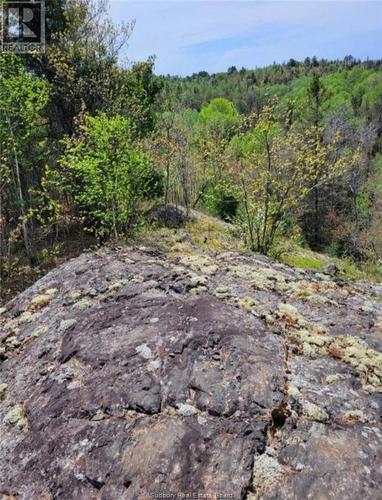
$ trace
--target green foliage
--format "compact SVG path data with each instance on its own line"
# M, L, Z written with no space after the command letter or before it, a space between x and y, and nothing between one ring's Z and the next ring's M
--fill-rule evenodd
M366 279L372 281L380 281L382 276L382 266L368 262L357 264L352 258L340 258L321 253L315 252L305 247L298 240L279 238L275 243L271 250L270 255L281 262L291 266L309 270L322 271L327 264L332 263L336 264L340 275L347 279L354 280L362 280Z
M319 271L324 267L323 261L316 257L305 255L295 255L291 254L284 257L282 261L292 266L304 269L311 269Z
M46 53L21 56L6 54L0 55L0 277L31 273L31 263L55 259L63 248L60 243L70 234L79 251L96 235L100 241L130 235L141 221L142 207L164 194L164 201L182 205L187 209L202 207L225 220L238 222L249 246L264 253L275 252L274 240L302 233L305 243L329 250L336 255L350 255L376 268L382 256L382 136L381 131L382 61L358 61L350 56L339 62L307 58L302 63L291 58L287 63L251 70L230 67L227 73L209 74L204 71L186 78L154 77L152 59L125 68L118 64L119 51L126 43L133 30L133 23L117 26L109 19L106 0L53 0L47 3L48 45Z
M372 162L371 168L372 170L372 179L370 183L375 191L380 194L382 195L382 154L380 153L375 156Z
M153 75L153 60L135 64L130 70L121 70L119 74L119 82L113 90L111 98L110 106L116 113L120 113L129 118L135 136L142 137L148 134L153 129L155 122L154 106L156 99L161 87L160 83Z
M35 54L24 58L27 68L46 79L51 87L49 106L51 133L54 138L73 133L77 116L84 112L91 114L104 112L110 115L119 114L130 117L132 132L141 137L153 129L154 115L154 103L160 88L160 81L153 76L153 59L140 62L128 68L123 68L118 65L118 53L126 44L133 31L134 22L115 25L109 15L107 0L51 0L47 7L48 41L45 55Z
M0 279L8 279L10 284L19 271L28 283L27 273L32 262L44 266L44 260L54 261L56 253L52 251L60 238L74 240L65 248L75 247L79 252L92 239L83 233L83 229L90 229L101 239L131 231L138 221L140 200L157 197L163 193L163 176L152 168L147 157L140 152L137 143L151 132L155 124L155 106L161 83L153 74L153 60L141 62L127 68L118 64L119 51L126 43L133 30L133 23L114 25L109 17L107 0L50 0L46 6L47 47L45 54L31 53L19 57L12 54L0 54ZM105 117L104 132L84 117L102 112ZM58 160L65 147L65 154L71 155L78 165L57 166ZM128 137L122 137L126 131L121 123L117 123L123 116L128 124ZM78 122L89 129L78 131ZM97 198L104 188L106 199ZM103 141L106 135L110 138L110 147ZM115 152L111 151L115 140L118 144ZM83 216L84 226L80 223L78 215ZM132 173L126 180L125 173ZM121 145L126 142L125 151ZM60 142L65 135L66 141Z
M65 151L60 161L64 175L64 187L72 193L76 207L83 218L85 227L96 234L102 240L111 237L117 238L123 235L130 235L138 220L139 212L139 202L146 197L160 194L162 190L162 179L154 171L150 161L131 141L131 128L129 120L119 115L109 119L106 114L100 114L94 117L86 116L75 137L64 139Z
M229 137L232 133L234 127L238 125L240 120L239 114L231 101L223 98L215 98L207 105L202 108L200 112L197 125L203 134L212 134L217 137L224 138Z
M362 259L360 232L368 229L375 200L365 183L371 172L368 166L370 159L382 146L380 135L379 89L381 70L381 61L360 62L349 56L342 61L328 61L307 58L303 63L291 59L286 65L275 65L257 70L230 70L226 73L209 75L204 72L187 78L163 79L166 92L176 103L177 117L186 112L192 117L192 127L182 127L183 139L178 142L176 150L193 168L187 167L189 192L196 188L189 198L196 199L194 207L201 203L213 214L218 214L220 187L230 181L230 192L241 201L238 212L240 222L247 235L258 232L250 245L264 252L276 234L289 234L297 224L302 228L304 238L312 247L323 249L328 246L340 253ZM262 120L262 110L274 101L275 95L279 98L267 120ZM275 228L259 238L259 227L269 224ZM246 202L245 189L252 190L251 200ZM240 169L246 172L240 186ZM288 200L282 201L285 186ZM238 111L246 114L237 120ZM178 127L176 119L172 116L174 127Z
M1 117L0 126L3 148L9 146L9 141L15 140L15 143L11 147L15 145L20 148L26 147L25 141L29 141L32 135L36 133L37 122L40 119L42 110L46 104L47 100L47 86L45 81L26 72L20 59L11 54L2 54L0 58L0 109Z
M233 188L227 183L221 183L216 185L211 185L206 192L204 198L204 204L205 206L211 214L217 216L226 221L231 222L236 218L239 206L239 200Z
M146 171L142 173L142 177L141 184L144 188L142 192L142 198L149 200L159 198L164 195L164 176L162 172L153 168L150 162L150 168Z
M382 64L380 60L363 62L353 59L349 63L348 59L334 61L320 60L314 57L299 61L291 60L286 64L274 64L266 67L253 70L244 68L239 71L229 71L222 73L209 74L204 71L182 79L177 77L163 78L165 85L171 88L171 94L175 96L180 107L192 108L199 110L210 101L216 97L223 97L232 101L240 113L259 112L263 106L272 97L290 97L291 93L300 95L304 93L313 75L318 75L329 90L333 90L332 96L333 102L350 104L349 96L356 87L359 81L368 74L380 72ZM336 75L334 79L339 78L335 88L329 81L332 75ZM345 84L346 75L351 76Z
M282 232L288 219L288 214L293 213L310 192L318 186L327 183L342 173L346 165L350 165L356 157L343 156L337 155L339 138L338 134L332 137L330 144L323 143L320 139L324 132L316 127L308 127L302 133L298 127L291 127L285 132L276 121L275 104L264 108L255 125L254 129L232 139L230 146L232 161L230 165L232 183L236 186L242 203L241 220L244 224L250 247L265 254L269 251L276 236Z
M26 254L31 255L31 245L28 228L29 210L31 203L29 192L34 183L33 169L44 156L43 150L46 146L44 140L41 136L41 117L42 111L46 104L48 96L46 83L43 79L37 78L25 71L20 59L12 54L2 54L0 58L0 209L5 205L0 222L0 259L4 256L7 248L9 253L11 245L18 241L20 227Z

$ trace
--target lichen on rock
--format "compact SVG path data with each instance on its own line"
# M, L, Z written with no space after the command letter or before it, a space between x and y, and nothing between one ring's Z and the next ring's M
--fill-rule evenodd
M382 438L380 427L382 366L381 362L380 305L381 290L379 286L340 282L327 276L277 264L268 258L238 251L216 253L195 248L192 240L182 243L175 255L147 247L106 248L80 256L48 274L6 305L0 317L0 435L0 491L22 498L139 498L152 492L172 491L243 498L373 498L382 485L378 468Z
M29 310L31 311L35 311L43 308L47 306L57 292L57 288L53 288L46 290L44 293L34 296L31 301L29 306Z
M276 486L282 478L282 466L275 457L267 453L263 453L265 454L255 457L255 461L253 470L252 487L254 494L249 495L249 499L256 500L265 496L271 496Z
M4 418L4 422L7 424L15 425L18 429L23 429L26 423L23 407L21 405L17 405L7 412Z
M324 409L313 403L309 403L305 405L304 410L307 416L311 419L320 422L324 423L328 421L329 420L329 416L327 412Z

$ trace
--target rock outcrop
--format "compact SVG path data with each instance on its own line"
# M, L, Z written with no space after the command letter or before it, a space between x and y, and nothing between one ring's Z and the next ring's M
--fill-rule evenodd
M230 251L213 256L192 251L180 257L170 256L145 248L122 248L85 254L51 272L0 310L1 402L0 494L3 498L48 499L238 498L339 499L378 498L381 492L382 434L381 419L382 401L382 287L359 283L351 284L329 275L293 269L262 257Z

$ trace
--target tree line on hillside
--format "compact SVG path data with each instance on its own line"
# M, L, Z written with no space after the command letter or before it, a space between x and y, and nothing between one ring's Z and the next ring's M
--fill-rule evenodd
M153 73L153 60L125 66L118 64L119 52L131 36L133 24L114 25L108 16L106 0L52 0L48 5L48 45L46 53L21 56L6 54L0 55L0 277L4 297L10 287L22 287L47 267L89 246L133 238L146 222L145 214L155 203L170 203L203 210L237 224L248 248L267 254L272 253L282 238L294 238L312 248L375 263L382 257L381 218L382 192L382 71L379 61L358 62L352 59L331 63L313 60L277 65L253 71L231 69L225 74L214 75L202 74L185 79L157 77Z
M261 107L267 99L269 93L283 95L291 90L295 86L297 78L300 81L315 75L324 77L334 73L337 77L339 73L348 74L349 70L355 69L354 74L361 74L363 70L380 71L382 67L382 60L368 60L364 61L358 60L349 55L342 60L331 61L314 57L308 57L302 62L291 59L285 64L273 64L264 68L250 69L231 67L226 72L210 74L204 70L184 78L176 76L161 77L162 82L171 88L171 93L176 94L177 99L181 106L200 110L202 106L206 104L216 97L227 97L233 101L239 112L247 114Z

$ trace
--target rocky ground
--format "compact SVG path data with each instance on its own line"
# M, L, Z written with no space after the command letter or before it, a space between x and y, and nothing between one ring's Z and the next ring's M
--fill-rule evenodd
M323 274L293 269L265 258L239 252L203 253L191 245L184 245L184 251L167 254L145 247L106 249L74 259L53 271L0 310L1 402L0 494L5 498L39 499L254 498L303 499L381 499L382 427L382 286L352 283Z

